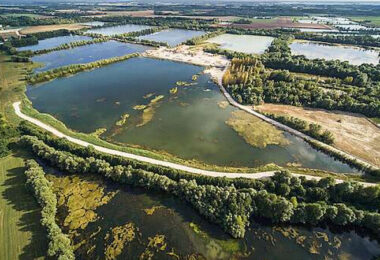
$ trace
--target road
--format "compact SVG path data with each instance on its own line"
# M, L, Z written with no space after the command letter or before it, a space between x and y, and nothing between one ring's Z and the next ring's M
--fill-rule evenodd
M12 104L16 114L16 115L25 120L47 131L60 138L65 138L69 141L78 145L86 147L90 145L94 147L98 151L109 154L115 155L148 163L162 166L191 173L215 177L240 178L257 179L270 177L274 175L275 171L270 171L255 173L234 173L224 172L210 171L202 169L187 166L179 164L155 159L130 153L120 151L107 148L89 143L85 141L69 136L50 126L34 118L29 116L22 113L20 108L21 102L16 102ZM291 173L298 177L303 176L309 180L317 180L321 179L321 177ZM365 186L372 186L377 184L361 182ZM340 183L344 181L337 179L336 182Z

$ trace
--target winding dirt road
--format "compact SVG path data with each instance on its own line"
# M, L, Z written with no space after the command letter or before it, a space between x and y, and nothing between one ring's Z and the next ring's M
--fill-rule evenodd
M175 163L154 159L147 157L111 149L92 144L82 140L75 138L69 136L64 134L56 129L32 117L26 115L22 113L20 108L21 102L14 102L13 107L16 115L25 120L28 121L60 138L65 138L69 141L78 145L86 147L90 145L94 147L98 151L113 155L119 156L161 166L168 167L173 169L185 171L191 173L204 175L214 177L241 178L257 179L270 177L274 175L275 171L271 171L255 173L233 173L210 171L191 167ZM312 180L318 180L322 178L320 177L307 175L295 174L293 172L293 175L298 177L303 176L307 179ZM372 186L377 184L361 182L365 186ZM344 181L337 179L336 182L340 183Z

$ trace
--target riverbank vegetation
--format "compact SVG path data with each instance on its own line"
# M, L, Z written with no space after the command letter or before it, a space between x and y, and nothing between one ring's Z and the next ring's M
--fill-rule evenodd
M269 181L261 180L257 181L241 180L244 183L248 184L246 188L226 185L221 186L208 184L204 185L198 184L196 180L186 180L179 177L178 181L157 173L155 170L149 171L135 168L131 165L112 165L106 161L92 157L82 157L63 151L57 150L34 137L28 136L23 136L20 143L46 163L60 170L73 174L79 174L92 173L101 175L121 183L169 193L187 201L206 219L219 225L228 233L234 237L243 237L246 229L252 219L263 218L274 223L287 223L317 225L324 223L340 226L355 226L367 228L375 233L380 232L380 215L377 211L377 202L380 192L379 187L364 187L359 184L346 183L336 184L333 179L323 179L319 181L307 181L301 178L293 177L288 173L284 172L278 173ZM220 178L209 178L215 182ZM231 180L232 183L239 180ZM368 193L363 190L372 191Z
M27 78L30 84L35 84L51 80L56 78L65 77L84 71L93 69L108 65L114 63L126 60L132 58L140 56L138 53L134 53L123 56L106 59L84 64L76 64L58 68L51 70L34 74Z
M57 199L52 189L52 185L46 178L43 170L33 159L26 162L26 169L25 174L27 179L26 183L27 187L31 190L42 209L41 214L42 215L41 224L46 227L49 240L49 245L47 254L50 256L54 256L58 259L63 260L71 260L75 259L74 253L72 248L70 239L65 235L55 221L57 210Z

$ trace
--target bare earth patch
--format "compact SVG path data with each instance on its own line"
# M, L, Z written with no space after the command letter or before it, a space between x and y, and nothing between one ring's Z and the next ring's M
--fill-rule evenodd
M256 106L255 109L264 112L284 115L296 117L311 122L318 123L325 129L327 129L332 132L335 138L334 146L344 151L359 157L380 167L380 129L370 122L363 116L358 114L335 111L328 111L320 109L311 109L284 105L266 104L264 105Z
M20 33L25 34L31 34L40 32L53 31L62 29L73 30L77 30L85 28L88 28L88 26L81 24L58 24L56 25L49 25L33 26L27 27L21 30Z
M255 147L264 148L268 145L285 145L289 143L285 138L281 130L279 130L274 126L270 124L265 122L258 118L245 112L240 110L237 110L231 113L231 117L226 121L226 124L233 128L247 143Z

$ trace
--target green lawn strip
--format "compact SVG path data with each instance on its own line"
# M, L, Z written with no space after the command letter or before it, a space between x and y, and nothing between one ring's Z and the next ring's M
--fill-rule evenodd
M29 157L24 154L13 154L0 159L0 250L0 259L43 259L47 251L47 246L46 231L40 224L41 215L39 206L31 193L26 189L25 184L26 179L24 175L24 158Z

